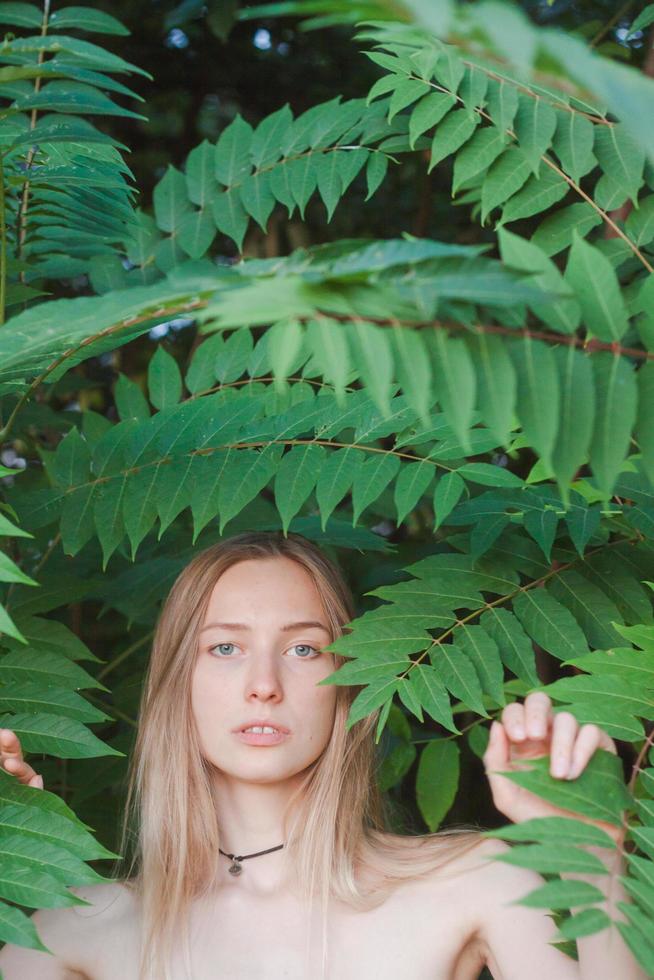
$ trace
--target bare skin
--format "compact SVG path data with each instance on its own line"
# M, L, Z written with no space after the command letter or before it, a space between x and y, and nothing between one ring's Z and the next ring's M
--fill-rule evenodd
M282 816L287 801L304 769L321 754L331 734L335 686L315 686L333 670L333 655L320 649L329 643L327 632L314 624L325 620L320 598L308 573L292 560L281 558L243 561L224 572L213 591L198 652L191 699L203 753L215 768L222 850L248 854L283 842ZM610 980L646 980L630 953L618 943L592 935L579 941L579 964L551 945L557 929L545 911L512 904L544 882L538 873L488 859L509 849L499 841L481 840L477 847L421 880L401 884L379 908L364 913L334 904L328 917L329 980L475 980L486 963L496 980ZM307 967L304 961L305 911L284 881L282 851L248 861L240 878L227 874L228 860L219 857L216 893L191 907L192 980L303 980L320 976L320 925L314 917L313 945L316 959ZM91 906L36 911L32 920L53 956L7 944L0 952L0 969L7 980L137 980L139 911L127 886L118 883L74 888ZM578 777L598 747L616 752L611 738L595 725L580 725L568 711L553 714L550 699L541 691L506 707L492 729L484 763L494 804L508 819L517 822L540 816L572 815L523 790L500 774L535 756L551 755L550 771L555 778ZM0 730L0 764L24 784L43 789L42 777L24 760L14 732ZM252 746L235 737L234 727L259 719L288 726L291 736L276 746ZM174 965L174 980L188 980L181 957ZM413 838L402 838L408 848L419 846ZM617 839L617 828L599 825Z
M495 928L504 932L514 951L505 958L508 970L501 966L484 936L484 908L498 907L498 899L512 887L516 898L543 880L537 874L488 862L478 870L480 852L490 853L504 846L488 841L448 866L447 876L432 875L423 881L401 885L380 908L362 914L336 905L329 916L330 976L342 980L396 980L398 974L410 980L476 980L484 964L489 964L495 980L511 980L521 975L511 969L511 962L525 962L538 943L540 972L530 974L543 980L556 976L558 980L577 980L574 963L547 943L556 933L550 919L535 910L497 909ZM304 964L303 931L306 915L297 899L287 895L246 897L240 889L226 887L221 895L193 907L191 915L192 980L213 980L217 975L234 980L305 980L319 975L319 949L315 953L308 974ZM7 945L0 953L0 966L6 980L137 980L139 913L130 891L120 884L78 887L71 889L94 906L38 911L32 916L42 938L54 956ZM173 980L188 980L180 957L175 960ZM319 922L314 916L314 937L319 936Z

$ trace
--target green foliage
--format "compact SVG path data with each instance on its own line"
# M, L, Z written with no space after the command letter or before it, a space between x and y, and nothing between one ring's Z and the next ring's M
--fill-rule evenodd
M87 272L91 257L114 254L127 234L133 219L131 175L119 151L126 147L97 128L86 115L145 119L141 115L118 104L114 95L141 98L113 76L133 73L148 74L89 40L74 35L99 33L121 35L129 32L113 17L86 7L72 7L47 15L31 4L4 3L0 12L0 23L28 32L25 36L7 35L0 56L0 185L0 222L3 244L0 266L0 322L4 322L6 309L41 295L43 279L72 277Z
M463 760L459 735L478 757L486 746L486 721L532 690L545 690L556 707L630 745L636 762L626 788L618 759L599 751L577 781L552 780L545 758L509 778L555 805L618 826L625 810L629 845L621 934L645 970L652 966L653 795L654 619L649 585L654 579L654 387L652 380L654 221L651 132L642 123L654 83L569 35L531 25L516 9L497 4L351 3L266 4L266 15L308 14L307 28L372 18L360 35L382 73L366 97L327 100L295 117L286 105L252 126L240 115L161 176L149 208L134 213L118 145L72 113L133 116L105 94L132 95L112 75L139 70L94 44L51 31L78 29L121 36L120 22L91 8L54 10L44 37L37 7L4 3L0 20L30 33L1 49L0 92L10 103L0 128L4 173L3 284L86 275L97 295L44 299L41 292L8 293L6 302L24 305L0 328L0 428L3 443L28 466L1 466L0 725L15 729L28 753L45 753L81 777L69 801L20 786L0 772L1 859L12 872L0 880L0 940L43 948L24 909L79 903L66 886L99 879L87 862L112 856L74 812L114 784L129 741L142 665L126 663L148 641L160 600L196 550L244 528L296 530L352 562L369 555L350 631L331 645L347 662L322 683L356 687L348 727L376 712L381 788L391 796L415 774L416 811L429 829L437 830L458 799ZM468 207L484 227L485 245L417 238L324 240L282 256L225 261L224 244L241 252L253 222L265 233L272 215L304 218L310 199L320 197L327 223L352 187L371 197L394 170L417 159L428 177L451 180L452 205ZM559 876L600 870L583 845L613 846L606 834L578 820L548 817L491 832L514 843L498 859L538 870L549 879L522 902L559 911L560 940L570 941L608 926L596 887ZM158 344L141 372L120 361L105 413L83 398L68 412L57 406L60 391L84 392L91 365L181 318L194 325L192 350ZM65 607L96 601L138 633L106 666L58 617ZM84 758L99 760L91 789L84 789ZM173 10L171 24L200 13L196 7ZM113 694L102 680L117 667Z

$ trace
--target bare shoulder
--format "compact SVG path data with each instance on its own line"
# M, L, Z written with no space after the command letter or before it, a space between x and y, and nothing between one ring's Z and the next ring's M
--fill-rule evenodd
M77 917L88 920L101 921L103 928L109 923L134 913L135 907L135 898L132 890L125 882L116 880L92 885L74 886L69 889L76 895L90 904L73 906L70 911Z
M87 980L86 968L89 952L106 932L107 927L114 927L129 920L129 914L135 904L129 888L121 882L115 881L88 885L70 887L70 891L90 904L37 910L31 917L39 938L49 952L44 952L7 943L0 952L0 969L5 980L23 980L28 976L33 980Z

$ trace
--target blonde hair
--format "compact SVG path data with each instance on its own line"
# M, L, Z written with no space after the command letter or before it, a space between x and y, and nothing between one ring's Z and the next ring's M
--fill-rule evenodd
M226 569L243 560L285 557L296 561L308 571L320 596L334 642L356 615L352 595L337 565L316 544L296 533L244 532L220 541L197 554L178 576L160 611L142 694L137 737L131 758L120 850L123 856L115 870L137 897L141 921L141 953L138 980L168 980L173 941L181 936L190 975L188 928L190 903L214 888L220 839L210 767L203 757L191 707L191 682L199 644L199 634L214 585ZM308 769L286 812L284 857L310 910L316 893L322 902L322 976L327 976L327 905L332 898L362 912L379 906L400 882L421 878L474 847L482 839L480 828L449 828L436 833L404 837L387 832L387 813L376 780L377 755L374 737L380 709L346 730L349 707L361 687L337 685L334 723L330 741L318 759ZM356 873L357 868L375 882L366 891ZM347 660L333 653L335 669ZM131 861L125 850L134 841Z

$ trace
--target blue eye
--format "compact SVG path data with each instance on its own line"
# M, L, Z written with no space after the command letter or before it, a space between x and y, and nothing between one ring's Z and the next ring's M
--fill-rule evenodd
M312 647L308 645L302 644L298 644L292 649L296 649L299 647L303 647L308 650L310 650L314 652L317 657L320 651L319 651ZM308 656L303 656L298 659L313 659L312 657Z
M213 652L219 650L219 648L224 647L232 647L235 645L232 643L223 643L215 645L209 648L210 652Z

